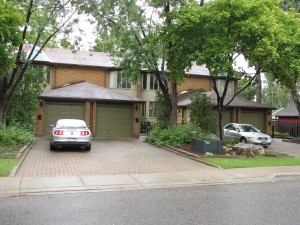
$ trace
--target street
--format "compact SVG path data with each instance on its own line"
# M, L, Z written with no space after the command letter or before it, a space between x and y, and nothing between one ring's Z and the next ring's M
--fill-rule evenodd
M73 225L96 224L114 225L124 224L129 225L140 224L179 224L186 225L190 224L215 225L246 225L250 224L279 225L284 224L293 225L300 224L300 176L284 176L273 180L273 182L200 186L173 188L147 189L127 190L64 194L43 195L0 198L0 217L1 225L23 225L54 224L58 225L67 224Z

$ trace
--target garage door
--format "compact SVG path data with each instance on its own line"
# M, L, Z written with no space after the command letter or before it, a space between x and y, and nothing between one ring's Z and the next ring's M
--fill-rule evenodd
M132 106L113 106L101 105L97 107L96 120L96 136L99 137L111 137L126 138L130 138L132 137L133 115L133 111Z
M264 112L250 111L242 111L241 114L241 123L248 123L253 125L257 128L262 132L266 132L265 127L265 114Z
M45 114L44 131L44 135L49 137L51 129L51 124L54 124L57 120L62 118L73 119L84 119L84 103L76 103L72 104L68 103L52 103L46 102L45 107Z
M223 114L223 125L225 126L227 124L232 122L232 110L225 110Z

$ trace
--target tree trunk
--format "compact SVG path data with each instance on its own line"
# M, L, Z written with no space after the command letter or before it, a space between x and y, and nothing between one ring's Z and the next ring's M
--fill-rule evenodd
M297 90L290 90L291 95L294 102L298 111L299 117L300 119L300 95L299 95Z
M218 120L219 136L220 140L223 142L224 135L223 124L223 111L225 110L219 109L220 105L218 105L218 118L219 116Z
M6 118L7 106L7 102L1 98L3 97L1 95L0 104L0 123L4 125L5 127L6 123Z
M172 107L170 115L170 119L169 121L170 125L177 125L177 85L176 81L172 81L171 83L172 89L171 91L172 95L172 100L171 98L172 103Z
M262 90L261 75L260 73L259 73L258 72L256 79L257 83L256 84L256 102L260 103L263 101L261 100L262 98L261 94Z

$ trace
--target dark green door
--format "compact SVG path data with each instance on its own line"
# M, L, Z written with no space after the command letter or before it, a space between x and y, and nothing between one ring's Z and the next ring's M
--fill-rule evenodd
M76 103L72 104L68 103L47 103L46 101L45 110L44 135L49 137L51 129L51 125L55 123L58 119L84 119L84 103Z
M131 138L132 136L133 122L133 110L132 106L116 106L100 105L97 107L96 120L96 136L99 137L108 137L127 138Z

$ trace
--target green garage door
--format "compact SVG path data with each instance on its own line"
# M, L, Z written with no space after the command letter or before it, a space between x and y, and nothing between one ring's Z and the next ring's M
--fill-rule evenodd
M49 137L51 129L51 124L54 124L57 120L62 118L67 119L84 119L84 103L76 103L72 104L66 103L47 103L46 101L45 108L45 112L44 131L44 135Z
M132 106L113 106L101 105L97 107L96 120L96 136L99 137L108 137L127 138L131 138L132 136L133 122L133 111Z
M248 123L253 125L257 128L262 132L266 132L265 129L265 114L264 112L250 111L242 111L241 114L241 123Z
M225 126L227 124L232 122L232 110L225 110L223 114L223 125Z

